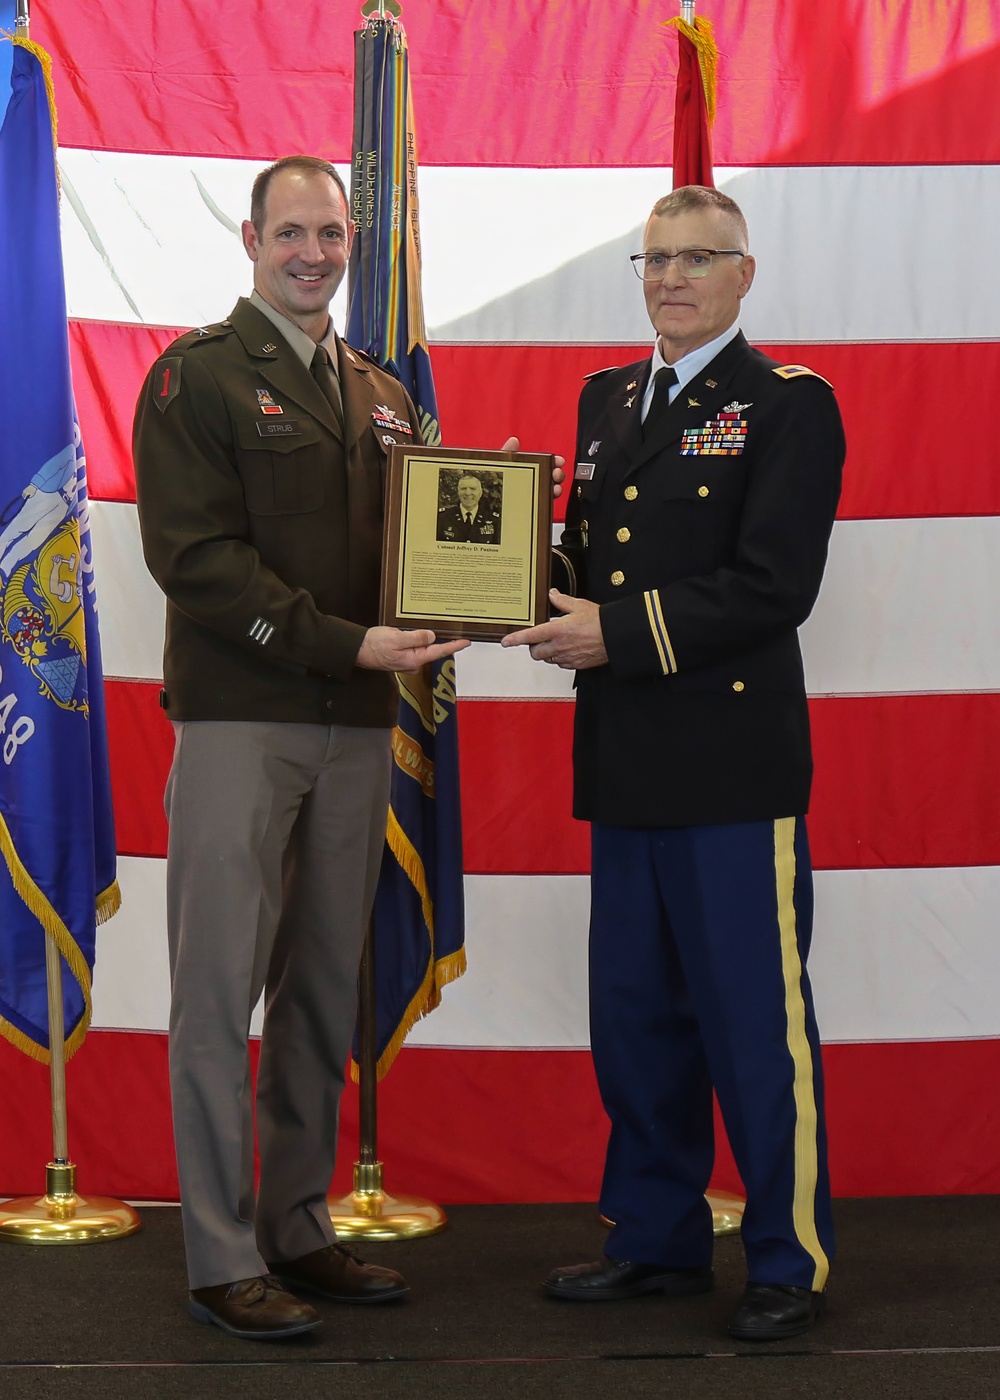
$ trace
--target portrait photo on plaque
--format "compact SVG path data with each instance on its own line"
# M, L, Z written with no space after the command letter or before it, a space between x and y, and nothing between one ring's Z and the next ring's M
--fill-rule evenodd
M390 448L384 543L381 622L405 628L429 627L442 639L462 637L497 641L508 632L547 620L552 518L552 472L554 460L551 454L505 453L395 445Z

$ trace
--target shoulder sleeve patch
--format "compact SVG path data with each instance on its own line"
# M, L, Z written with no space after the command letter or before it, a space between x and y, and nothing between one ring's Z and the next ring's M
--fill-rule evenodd
M180 392L183 360L181 356L170 356L159 360L154 367L152 391L153 402L162 413Z
M603 375L620 368L620 366L615 365L606 367L583 376L584 382L588 382Z
M831 382L808 367L801 365L788 365L773 368L773 373L782 379L789 380L801 377L813 377L833 388Z

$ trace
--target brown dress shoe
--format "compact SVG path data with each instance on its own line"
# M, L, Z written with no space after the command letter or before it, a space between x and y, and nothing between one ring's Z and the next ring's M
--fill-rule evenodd
M333 1301L357 1304L381 1303L404 1297L409 1291L409 1286L397 1271L360 1261L340 1243L333 1243L292 1261L268 1264L269 1269L284 1282L294 1287L309 1290Z
M278 1279L268 1275L190 1290L188 1308L191 1316L200 1323L217 1326L232 1336L250 1340L277 1340L297 1335L318 1327L321 1319L314 1309L287 1291Z

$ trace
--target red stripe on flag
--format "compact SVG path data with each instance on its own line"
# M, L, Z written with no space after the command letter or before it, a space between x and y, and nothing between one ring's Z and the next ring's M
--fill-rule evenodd
M1000 74L1000 10L994 1L949 6L928 0L893 6L844 0L832 5L759 4L729 3L718 21L722 58L714 141L716 165L981 163L1000 161L1000 105L994 100ZM295 150L349 162L352 119L352 31L361 24L357 7L302 0L275 25L259 6L228 0L199 7L181 0L131 6L126 25L96 23L92 6L40 6L32 35L54 55L61 144L125 151L270 159ZM446 6L412 6L405 14L423 164L535 166L612 165L663 166L670 148L677 47L658 0L634 0L624 9L601 0L576 0L570 22L552 22L551 7L519 0L454 0Z
M840 519L1000 514L1000 481L992 438L988 432L966 432L961 445L962 471L942 470L942 444L954 437L954 407L946 395L926 393L926 383L1000 383L1000 344L835 344L761 347L784 363L805 363L835 385L848 439L848 461ZM431 348L445 445L471 448L496 447L516 432L525 451L557 451L573 464L576 406L584 375L609 365L623 364L648 354L650 346L436 345ZM89 489L94 500L135 501L130 445L133 409L145 372L180 329L85 321L70 322L74 383L87 452Z
M167 825L163 803L163 794L173 754L174 738L172 727L159 703L160 683L106 679L105 690L111 781L118 854L132 856L165 856L167 847Z
M951 695L826 698L810 701L816 768L810 827L814 864L822 869L939 867L1000 864L1000 695ZM571 740L573 705L569 700L461 700L458 706L465 862L469 874L580 874L589 870L589 827L571 818ZM158 704L158 684L110 680L106 686L112 779L118 846L123 855L162 856L167 848L161 796L172 755L173 733Z
M70 354L74 391L87 458L89 496L96 500L135 501L135 485L131 446L132 423L136 402L146 374L165 347L182 332L178 329L108 322L69 320Z
M607 1130L588 1051L441 1050L405 1047L379 1090L379 1153L389 1165L387 1183L445 1203L596 1200ZM833 1190L839 1196L981 1193L1000 1191L1000 1122L983 1087L1000 1078L1000 1040L972 1040L825 1046L824 1062ZM163 1034L93 1031L68 1067L69 1134L82 1190L128 1198L177 1200L167 1073L167 1037ZM0 1157L0 1195L39 1194L51 1144L48 1070L0 1039L0 1114L6 1127ZM358 1096L350 1083L342 1099L341 1148L333 1189L346 1194L357 1143ZM724 1133L720 1133L714 1184L721 1189L740 1189Z

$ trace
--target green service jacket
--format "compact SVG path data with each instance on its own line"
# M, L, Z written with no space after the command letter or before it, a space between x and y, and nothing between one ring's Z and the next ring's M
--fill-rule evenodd
M396 721L397 691L392 675L359 669L354 664L366 630L377 622L382 550L382 508L388 444L420 441L417 414L402 386L365 356L337 340L344 427L311 374L271 322L243 298L228 320L179 337L151 368L138 399L133 438L139 518L146 564L167 598L163 704L170 718L334 723L358 726L390 726Z

